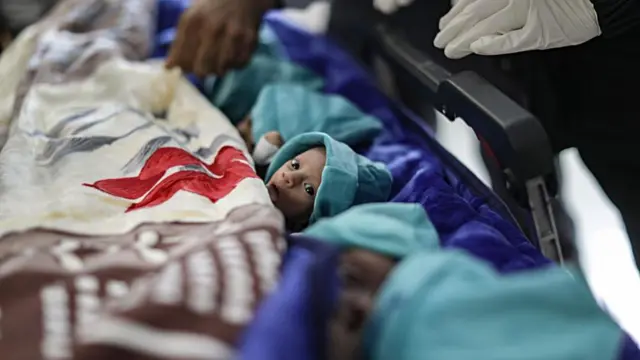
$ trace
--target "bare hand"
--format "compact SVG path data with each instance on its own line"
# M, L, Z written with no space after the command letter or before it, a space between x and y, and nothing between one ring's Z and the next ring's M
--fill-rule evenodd
M274 5L274 0L194 0L193 4L182 16L179 22L176 38L170 50L166 65L168 68L179 67L187 73L193 73L201 77L211 74L221 76L231 69L244 66L250 59L256 46L259 27L264 13Z

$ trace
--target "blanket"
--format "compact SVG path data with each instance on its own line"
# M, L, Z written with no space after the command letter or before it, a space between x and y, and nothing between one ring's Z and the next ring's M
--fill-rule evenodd
M221 359L235 359L235 346L248 323L253 319L255 309L272 290L279 277L282 253L286 250L281 215L274 207L256 204L240 207L230 212L224 220L203 224L144 224L122 235L91 236L36 229L4 237L0 244L0 352L4 360L41 359Z
M223 114L212 107L178 71L166 71L160 62L140 62L148 57L153 47L156 2L152 0L83 1L69 0L62 2L49 16L23 33L0 59L0 145L4 145L0 153L0 235L36 228L95 235L120 234L128 232L141 224L179 221L205 223L224 219L231 210L252 203L271 204L265 187L254 171L252 161L238 133Z

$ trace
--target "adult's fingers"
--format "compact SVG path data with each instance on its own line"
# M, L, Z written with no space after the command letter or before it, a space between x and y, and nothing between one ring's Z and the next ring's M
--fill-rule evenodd
M244 44L240 51L236 65L239 67L245 66L252 59L253 55L256 50L258 41L258 36L257 31L249 33L245 37L243 43Z
M227 23L223 31L223 35L220 39L218 46L219 50L215 60L214 67L215 75L222 76L232 67L234 62L237 57L239 43L241 40L241 33L239 29L240 25L236 25L236 23Z
M473 52L480 55L485 55L489 56L494 55L501 55L522 52L537 49L539 48L539 43L536 37L526 36L531 30L526 28L516 30L500 35L495 35L485 36L472 43L470 47Z
M199 18L190 16L183 16L179 23L176 38L170 50L166 64L167 68L178 67L182 68L186 72L193 72L193 63L198 51L200 39L200 33L201 21Z
M201 41L199 45L198 54L194 62L194 71L197 76L203 77L212 73L216 73L216 62L221 52L220 45L220 40L224 37L220 26L214 26L203 30L200 36L201 37Z
M398 6L395 1L396 0L374 0L373 4L375 9L387 15L391 14L397 10Z
M437 34L434 40L434 46L441 49L444 48L452 41L461 33L466 29L471 27L477 23L478 19L474 13L470 12L462 12L458 16L448 23L448 25Z
M253 55L257 44L258 32L258 28L245 28L233 37L236 38L234 55L228 62L229 66L228 70L231 68L237 68L244 67L249 62Z
M471 28L462 33L450 42L445 49L445 55L450 58L455 59L463 57L472 53L471 44L483 37L487 36L503 34L514 30L525 24L520 24L520 20L511 12L509 8L505 8L481 21L476 24Z
M176 32L176 36L170 48L169 53L166 60L166 68L172 68L178 66L179 58L185 45L186 36L185 35L185 29L187 25L188 20L184 14L178 22L178 26Z
M458 0L453 6L448 13L441 18L439 22L439 29L441 30L445 28L450 22L468 6L477 1L483 1L481 0Z
M434 40L434 45L439 48L445 48L458 37L466 33L480 22L495 14L505 8L508 4L500 0L490 1L478 0L474 0L475 2L464 8L464 10L458 13L456 17L449 21L445 27L439 32Z

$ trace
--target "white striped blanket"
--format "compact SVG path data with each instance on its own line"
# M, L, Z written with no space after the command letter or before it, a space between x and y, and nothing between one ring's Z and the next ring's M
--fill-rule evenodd
M2 359L217 359L230 359L239 336L263 297L272 289L278 278L281 255L284 250L283 219L271 203L263 181L258 178L239 134L222 113L211 106L177 71L166 71L162 64L143 61L150 50L155 17L155 0L65 0L47 17L26 30L0 58L0 352Z

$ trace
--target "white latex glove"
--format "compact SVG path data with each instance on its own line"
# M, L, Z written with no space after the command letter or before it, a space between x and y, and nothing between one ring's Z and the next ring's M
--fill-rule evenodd
M434 46L445 50L445 56L454 59L461 58L472 53L483 55L496 55L577 45L585 42L601 34L595 10L590 0L460 0L440 21L440 32L434 40Z
M411 4L414 0L374 0L373 4L375 9L383 13L388 15L393 13L401 7L407 6Z
M290 8L286 8L280 11L284 16L300 27L314 34L322 34L326 33L331 13L331 4L329 1L317 0L310 4L304 9Z

